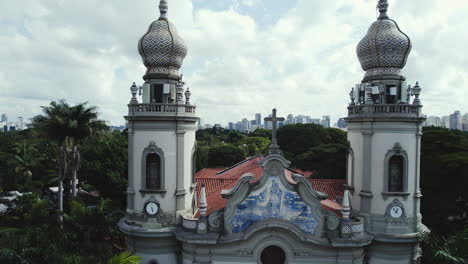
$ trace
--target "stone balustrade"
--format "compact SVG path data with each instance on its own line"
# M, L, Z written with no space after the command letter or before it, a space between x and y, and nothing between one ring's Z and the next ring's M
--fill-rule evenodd
M186 113L195 114L196 106L191 105L179 104L173 104L155 103L151 103L149 104L130 104L128 105L129 109L129 114L144 113L174 113L181 112Z
M401 104L370 104L368 105L363 104L359 105L350 105L348 108L348 116L355 116L373 114L373 115L378 114L406 114L417 117L421 116L421 111L422 107L421 105Z

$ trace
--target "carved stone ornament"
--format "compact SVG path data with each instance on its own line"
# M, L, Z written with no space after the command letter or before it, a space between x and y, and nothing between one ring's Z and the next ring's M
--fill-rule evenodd
M296 257L306 257L311 256L311 253L303 250L294 250L293 252L293 256Z
M238 249L237 255L240 256L253 256L254 252L254 250L250 249L240 249L239 251Z
M326 217L326 226L329 231L333 231L338 229L340 224L340 220L336 215L332 214L331 214Z
M223 219L223 215L218 211L213 211L208 217L208 223L211 230L217 230L221 228L221 226Z

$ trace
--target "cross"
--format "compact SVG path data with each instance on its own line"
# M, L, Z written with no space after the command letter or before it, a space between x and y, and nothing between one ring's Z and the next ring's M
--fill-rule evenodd
M281 154L281 152L277 143L276 133L277 127L277 122L280 121L285 121L285 118L279 117L276 116L277 110L275 109L273 109L272 113L273 111L272 117L265 118L264 120L267 121L271 121L272 123L272 140L271 144L269 148L269 154Z

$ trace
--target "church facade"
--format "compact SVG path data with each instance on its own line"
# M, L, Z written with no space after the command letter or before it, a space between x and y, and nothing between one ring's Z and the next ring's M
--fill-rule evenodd
M139 52L147 69L142 87L131 85L132 98L128 106L129 166L126 215L117 225L126 236L128 249L141 257L144 264L245 263L291 264L295 263L346 264L405 264L421 263L420 239L428 231L421 221L420 206L421 192L419 187L421 136L424 117L419 97L421 89L417 82L412 88L401 73L411 50L411 40L387 14L388 0L378 0L379 16L357 47L357 55L365 74L361 82L355 85L350 93L347 118L349 146L346 181L313 181L302 172L291 169L276 141L276 109L270 119L273 125L273 138L267 154L252 157L229 168L210 172L205 170L195 175L196 132L198 119L195 106L190 103L191 92L185 85L179 71L187 52L186 46L167 16L168 8L166 0L160 0L160 18L153 22L138 43Z

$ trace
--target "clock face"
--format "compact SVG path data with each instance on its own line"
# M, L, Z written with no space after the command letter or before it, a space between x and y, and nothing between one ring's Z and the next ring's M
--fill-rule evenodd
M157 203L153 202L148 202L145 207L145 212L150 216L155 216L159 211L159 205Z
M390 213L391 217L396 218L400 218L403 214L403 209L399 206L394 206L390 208Z

